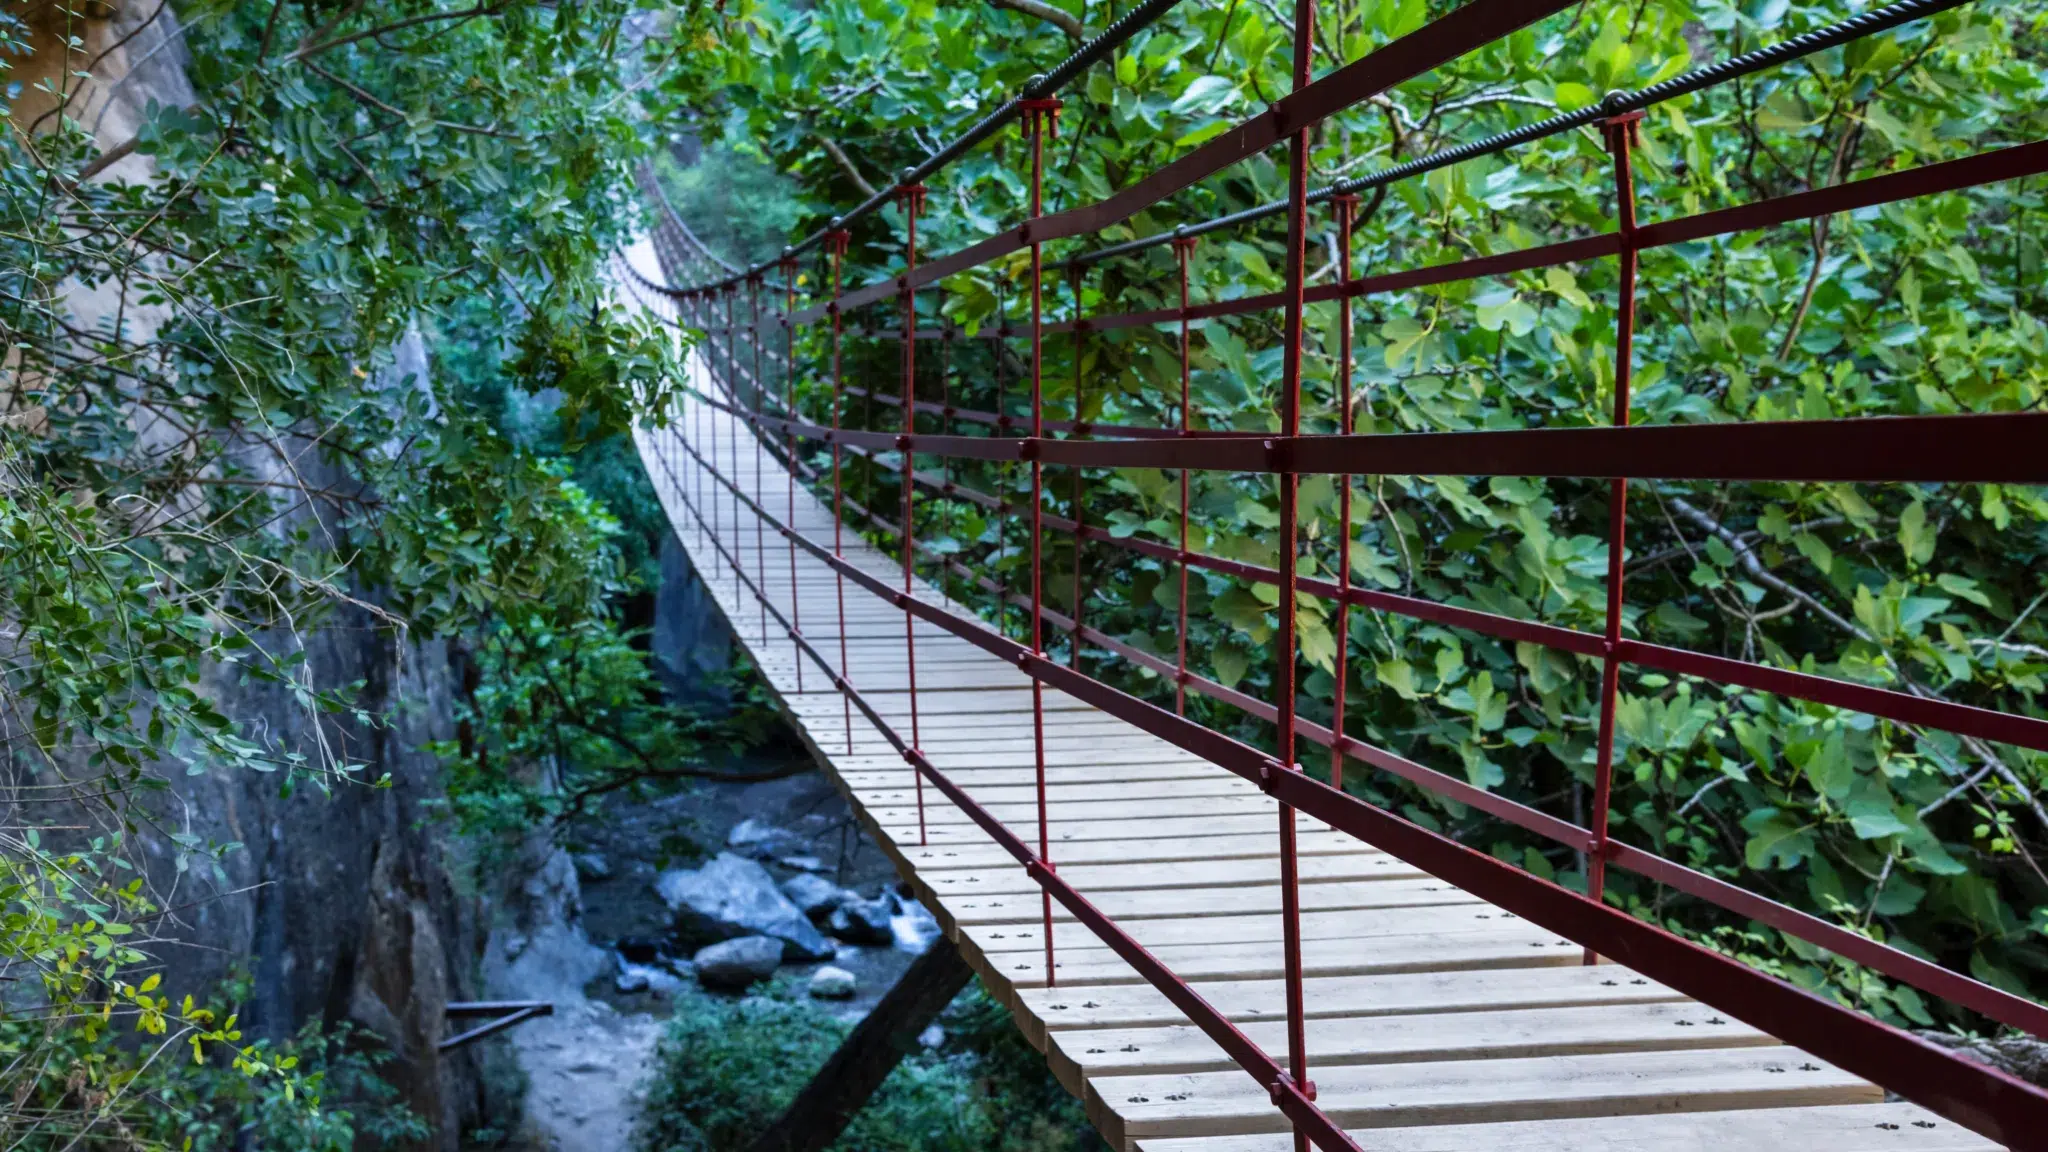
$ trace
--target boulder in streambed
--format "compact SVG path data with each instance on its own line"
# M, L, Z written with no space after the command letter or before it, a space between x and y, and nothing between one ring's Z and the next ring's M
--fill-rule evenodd
M852 895L824 878L807 873L800 873L782 882L781 891L808 917L815 921L822 919Z
M741 937L703 948L694 955L693 962L699 981L709 989L739 990L772 977L781 962L784 942L772 937L755 935Z
M835 937L853 944L888 945L896 940L891 920L897 910L893 895L885 890L875 900L845 899L832 913L827 927Z
M699 869L666 871L656 879L655 888L671 912L674 937L684 945L699 945L748 936L773 937L784 944L784 957L793 960L821 960L833 957L833 946L781 890L761 864L731 853L721 853Z
M750 818L742 821L732 829L728 837L727 846L732 851L762 859L801 853L805 846L804 838L795 832L760 820Z

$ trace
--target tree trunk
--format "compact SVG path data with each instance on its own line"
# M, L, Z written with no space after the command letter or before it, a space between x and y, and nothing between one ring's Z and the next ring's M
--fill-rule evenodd
M950 942L941 937L910 967L797 1096L783 1115L754 1141L748 1152L820 1152L832 1143L909 1050L915 1048L918 1036L966 985L973 973Z

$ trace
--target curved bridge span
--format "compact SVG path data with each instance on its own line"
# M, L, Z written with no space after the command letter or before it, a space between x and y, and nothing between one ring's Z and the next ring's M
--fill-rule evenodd
M1584 963L1587 944L1624 953L1634 939L1537 900L1517 912L1458 883L1472 864L1418 838L1361 836L1318 817L1259 778L1205 756L1189 733L1148 731L1125 702L1109 708L1087 679L1037 658L921 578L906 582L902 562L864 543L785 463L784 449L701 352L691 359L691 389L665 428L642 430L637 444L682 546L810 749L954 943L1114 1147L1152 1152L1282 1152L1296 1141L1403 1152L1764 1149L1953 1152L2001 1147L1948 1117L1896 1098L1848 1065L1782 1041L1754 987L1717 992L1718 1007L1679 990L1722 986L1613 962ZM1306 1052L1312 1087L1297 1096L1269 1087L1271 1074L1293 1041ZM1284 811L1293 814L1292 846L1275 834Z

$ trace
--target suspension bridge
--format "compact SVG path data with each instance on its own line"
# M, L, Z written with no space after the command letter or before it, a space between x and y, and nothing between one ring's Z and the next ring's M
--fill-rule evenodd
M1638 222L1630 158L1643 108L1956 6L1924 0L1894 5L1602 104L1336 186L1310 190L1303 161L1313 124L1566 5L1479 0L1319 79L1297 41L1294 91L1258 116L1100 202L1045 214L1043 150L1065 86L1173 4L1144 4L876 196L763 267L723 269L672 214L615 265L622 295L702 334L675 407L639 434L639 449L684 549L811 749L954 943L1119 1152L1542 1150L1739 1148L1947 1150L2048 1147L2048 1096L2036 1087L1665 931L1601 899L1606 875L1617 868L1722 907L2022 1032L2048 1034L2041 1005L1624 842L1606 827L1619 667L1641 665L2020 747L2048 750L2048 721L1657 644L1623 635L1623 567L1631 480L2048 483L2048 417L2038 413L1694 425L1631 425L1628 398L1638 252L2026 176L2048 169L2048 143L2027 144L1718 211ZM1189 550L1127 537L1087 524L1081 481L1122 467L1269 475L1280 490L1280 556L1298 554L1295 484L1303 476L1386 474L1583 477L1611 485L1607 629L1597 634L1352 586L1346 564L1327 580ZM1300 350L1306 304L1604 258L1621 262L1611 427L1385 434L1303 435ZM1344 733L1342 697L1329 727L1297 714L1295 602L1301 594L1559 649L1603 667L1595 801L1586 826L1519 804ZM1366 277L1307 287L1302 263L1310 209L1326 205L1346 246L1356 193L1554 133L1598 130L1613 156L1615 229L1525 251ZM1275 435L1208 433L1189 427L1186 404L1150 428L1048 420L1039 373L1043 340L1142 325L1180 331L1184 398L1188 324L1264 310L1284 317L1283 426ZM1183 591L1174 658L1101 631L1045 602L1043 540L1050 532L1271 588L1277 610L1273 698L1263 700L1190 671ZM1291 150L1286 201L1072 257L1070 267L1170 245L1183 270L1178 308L1045 321L1043 245L1087 236L1275 144ZM984 409L919 394L918 351L967 337L919 318L919 290L1012 253L1030 254L1028 316L988 335L1023 352L1015 394ZM1028 141L1030 219L960 251L925 259L916 245L926 179L1011 126ZM1341 788L1345 768L1393 775L1587 855L1588 892L1572 891L1384 810ZM1291 242L1282 293L1200 304L1188 300L1185 254L1197 235L1267 217L1286 217ZM1030 581L1013 588L917 538L932 506L972 506L1027 526ZM850 227L893 203L909 226L901 271L856 287L841 283ZM845 379L846 318L865 315L859 338L897 341L900 379ZM1271 750L1200 725L1180 706L1195 692L1272 723ZM1144 700L1081 670L1083 647L1156 673L1171 699ZM1024 501L957 483L947 464L967 459L1028 472ZM847 496L842 473L854 463L895 476L898 508L862 507ZM1047 511L1047 467L1075 476L1067 517ZM1329 783L1301 770L1307 744L1332 751ZM798 377L829 385L829 407L799 401ZM799 365L795 332L812 324L820 355ZM809 300L796 297L802 259L820 263ZM1349 414L1351 331L1344 309L1342 385ZM961 588L1000 608L993 621L952 593Z

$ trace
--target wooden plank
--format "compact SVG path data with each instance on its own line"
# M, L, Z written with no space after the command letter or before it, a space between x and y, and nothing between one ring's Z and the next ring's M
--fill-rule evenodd
M1309 1018L1352 1018L1429 1013L1451 1014L1524 1009L1665 1002L1684 999L1678 992L1614 965L1435 971L1357 976L1312 977L1304 981L1305 1014ZM1018 1018L1033 1045L1043 1048L1048 1031L1149 1027L1185 1023L1186 1017L1157 989L1145 983L1089 986L1078 995L1069 987L1020 990ZM1241 1022L1285 1020L1284 984L1278 979L1201 981L1192 987L1229 1020Z
M1315 1072L1319 1107L1340 1125L1359 1128L1627 1114L1880 1102L1882 1090L1786 1046L1722 1050L1609 1054L1329 1067ZM1222 1135L1286 1130L1287 1122L1260 1086L1240 1071L1100 1078L1087 1083L1087 1112L1114 1147L1126 1148L1141 1137Z
M1357 975L1581 964L1582 952L1575 945L1542 939L1502 938L1496 934L1400 934L1378 937L1365 944L1350 938L1307 940L1302 947L1305 976ZM1279 941L1162 946L1150 951L1173 971L1186 980L1243 980L1277 978L1282 974L1282 950ZM1138 983L1138 974L1105 946L1055 953L1061 987ZM1019 952L998 954L981 968L990 979L1002 981L1004 1002L1012 1003L1014 991L1044 986L1042 954Z
M1263 831L1275 835L1276 816L1270 812L1214 816L1195 816L1149 819L1062 820L1051 830L1050 840L1056 845L1106 841L1125 842L1155 839L1187 840L1208 835L1255 835ZM929 844L985 843L987 836L971 824L926 821ZM914 810L903 810L901 818L874 822L894 838L917 839L919 824ZM1036 841L1036 821L1013 820L1004 822L1013 830L1030 841ZM1071 858L1063 848L1054 848L1053 859L1061 861Z
M1313 1019L1305 1025L1311 1067L1319 1079L1323 1068L1339 1065L1510 1058L1569 1054L1775 1045L1771 1036L1689 1000L1676 1002L1502 1011ZM1239 1065L1198 1028L1188 1024L1167 1027L1053 1032L1048 1039L1047 1060L1061 1083L1079 1096L1085 1078L1107 1075L1161 1074L1236 1070ZM1269 1053L1287 1050L1287 1023L1283 1020L1241 1023L1245 1035Z
M1278 856L1269 852L1264 858L1188 861L1164 864L1129 862L1101 865L1063 865L1060 874L1091 897L1098 892L1271 885L1279 881ZM920 871L921 882L945 899L969 893L1035 900L1042 887L1019 869L943 869L928 866ZM1303 883L1350 880L1374 881L1417 878L1428 875L1391 856L1371 850L1339 855L1302 856L1296 863Z
M1375 1129L1358 1132L1361 1144L1375 1152L1677 1152L1747 1152L1763 1148L1790 1152L1995 1152L1999 1146L1914 1104L1883 1104L1783 1108L1669 1115L1647 1115ZM1138 1139L1137 1152L1293 1152L1293 1138L1283 1133L1245 1136Z
M1502 939L1550 941L1557 937L1546 930L1478 901L1405 908L1304 912L1300 918L1301 939L1308 941L1339 939L1366 940L1389 935L1482 935ZM1118 918L1119 927L1148 948L1182 945L1230 945L1281 941L1284 923L1276 907L1264 913L1185 918ZM961 926L959 940L968 955L1043 951L1043 927L1037 923ZM1100 945L1092 930L1076 922L1055 922L1053 933L1055 956Z
M1136 800L1151 801L1173 800L1202 805L1221 797L1265 798L1249 781L1212 771L1198 778L1137 779L1102 782L1092 779L1048 781L1046 792L1049 810L1081 804L1113 804ZM884 779L874 779L882 774L839 772L839 777L865 804L884 809L915 801L915 790L907 785L908 765L901 765ZM1035 787L1030 783L998 785L985 777L947 771L947 775L963 786L976 801L998 812L1021 805L1035 807Z
M1060 826L1082 822L1123 821L1140 824L1167 818L1199 818L1205 820L1221 820L1244 815L1277 824L1277 807L1274 801L1256 790L1218 795L1176 796L1130 800L1111 797L1096 800L1048 802L1048 819ZM993 802L971 792L972 798L997 818L1012 827L1036 826L1037 814L1034 802ZM915 823L919 814L915 807L879 806L871 808L871 816L884 825ZM928 809L926 816L928 823L935 819ZM959 822L968 818L959 813Z
M1153 862L1229 861L1273 857L1277 838L1269 829L1262 834L1222 835L1195 840L1184 838L1134 841L1126 845L1104 840L1064 844L1055 855L1061 870L1071 865ZM1022 869L1008 852L985 839L978 843L968 840L953 844L917 846L914 832L899 844L906 862L915 868ZM1335 830L1304 828L1297 841L1298 856L1365 855L1376 850Z
M1088 899L1101 911L1120 922L1141 917L1217 918L1269 912L1280 905L1280 890L1278 886L1155 890L1087 890ZM1428 905L1481 905L1477 897L1430 878L1302 884L1298 887L1304 912L1422 907ZM949 915L960 924L1031 924L1042 920L1039 897L1022 893L1015 896L942 898ZM1055 903L1055 922L1070 921L1071 915Z
M1162 784L1238 780L1206 763L1180 762L1111 763L1099 765L1049 764L1045 772L1048 786ZM835 754L833 775L854 789L887 789L901 786L908 797L912 769L899 757L850 757ZM1035 787L1036 773L1031 765L993 767L972 763L936 763L944 774L978 796L993 788L1020 790L1015 795L1000 798L1014 800L1029 793ZM872 761L872 767L849 767L845 762L858 759ZM883 795L884 803L900 797Z

